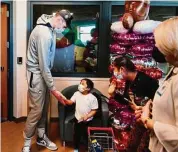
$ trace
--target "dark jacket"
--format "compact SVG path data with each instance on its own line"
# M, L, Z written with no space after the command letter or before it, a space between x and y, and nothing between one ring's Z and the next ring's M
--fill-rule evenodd
M124 95L116 94L114 98L119 102L124 104L128 104L124 99L125 96L128 100L129 98L129 89L133 92L134 96L140 97L145 98L143 97L148 97L149 99L153 99L156 91L158 89L159 85L159 84L158 80L154 79L142 72L138 71L137 75L134 81L133 82L127 81L126 84L125 88Z

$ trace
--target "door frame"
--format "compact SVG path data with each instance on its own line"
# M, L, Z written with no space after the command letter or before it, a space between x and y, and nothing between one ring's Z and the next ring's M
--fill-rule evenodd
M9 68L8 75L8 80L7 78L8 82L8 108L7 106L8 114L8 120L11 121L14 119L13 114L13 52L14 54L13 49L13 1L6 1L2 0L1 3L3 4L7 4L8 6L9 13L8 22L8 28L9 32L7 36L8 36L9 45L8 52L8 70Z

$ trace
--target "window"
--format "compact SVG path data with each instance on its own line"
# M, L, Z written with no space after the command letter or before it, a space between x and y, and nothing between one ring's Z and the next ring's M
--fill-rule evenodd
M37 19L43 14L52 14L61 9L67 9L74 14L74 18L72 21L72 30L67 29L61 34L57 34L56 43L56 50L53 68L52 67L52 71L53 75L60 74L66 75L78 73L80 74L85 73L97 75L96 74L98 71L98 49L99 41L98 43L99 35L99 18L97 14L101 13L100 12L100 5L96 4L88 5L76 5L75 3L67 5L69 4L65 3L64 5L60 4L53 5L48 3L49 4L41 4L43 5L35 4L33 6L33 27L35 27Z
M94 28L95 30L95 26L80 26L79 29L79 33L78 31L79 35L79 40L80 38L83 43L87 43L87 41L91 41L92 37L91 32Z
M124 6L122 5L113 5L112 8L112 14L111 18L112 22L118 21L123 15L124 13Z
M81 77L85 76L96 77L109 77L108 67L110 63L110 51L109 46L111 42L110 29L111 22L118 21L122 16L124 12L124 1L105 1L99 2L101 1L94 2L90 1L72 1L68 2L52 1L33 1L29 1L28 9L31 19L27 21L30 26L31 30L36 24L37 19L43 14L52 14L56 11L60 9L67 9L74 13L74 19L72 23L72 30L66 29L62 34L58 34L57 37L56 52L54 64L52 71L53 76L68 76L66 77L74 76ZM162 21L173 16L178 15L177 2L160 2L156 1L151 3L149 15L150 19Z
M178 7L174 6L151 6L151 8L149 14L149 18L153 20L163 21L170 18L174 16L177 16L178 14Z

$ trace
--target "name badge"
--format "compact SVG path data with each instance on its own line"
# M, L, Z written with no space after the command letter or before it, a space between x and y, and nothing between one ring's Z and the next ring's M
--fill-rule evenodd
M159 94L157 95L162 96L165 91L166 91L166 87L169 85L170 79L166 81L165 81L162 86L159 86L161 87L157 90L156 94Z

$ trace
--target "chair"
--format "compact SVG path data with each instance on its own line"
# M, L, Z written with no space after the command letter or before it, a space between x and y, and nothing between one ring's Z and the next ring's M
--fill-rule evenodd
M75 109L75 104L70 106L63 106L59 101L58 105L59 119L60 137L63 142L63 146L65 146L65 142L72 142L73 140L73 130L74 122L71 120L73 120L75 116L74 117ZM100 93L97 89L93 89L92 92L94 92L101 96L100 97L101 101L100 104L99 102L101 109L99 110L101 114L97 114L95 118L94 116L93 122L93 126L107 127L108 123L109 113L108 105L106 102L105 98L103 98L101 92ZM66 88L62 91L62 94L68 99L70 99L74 93L78 90L78 85L74 85Z

